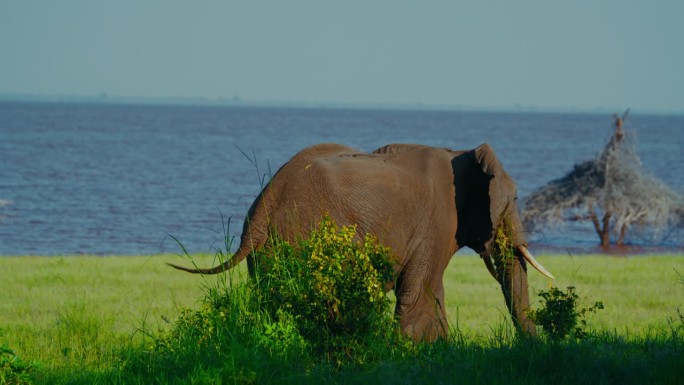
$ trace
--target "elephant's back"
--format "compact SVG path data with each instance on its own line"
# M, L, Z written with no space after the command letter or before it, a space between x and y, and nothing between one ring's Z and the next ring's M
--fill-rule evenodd
M318 218L320 210L326 206L322 201L324 194L321 189L324 185L324 177L319 164L327 159L332 159L349 154L359 153L351 147L333 143L323 143L314 145L303 149L295 155L276 172L271 180L263 190L251 209L253 216L265 219L262 224L267 224L287 239L307 232L315 213Z
M302 150L296 154L277 171L262 193L263 194L268 193L269 199L279 201L281 196L290 197L297 193L298 186L308 184L312 182L313 172L316 168L312 169L313 165L323 160L358 152L350 147L333 143L323 143L310 146Z
M344 145L333 143L324 143L313 145L303 149L294 156L282 168L289 168L303 162L310 162L314 160L329 157L333 157L345 154L359 153L360 151Z

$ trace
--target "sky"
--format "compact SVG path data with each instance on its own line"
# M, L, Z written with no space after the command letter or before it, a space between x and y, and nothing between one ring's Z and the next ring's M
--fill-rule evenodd
M481 108L522 106L544 109L594 109L607 108L684 113L684 0L629 0L405 1L399 0L289 1L67 0L0 0L0 94L147 97L239 98L244 101L311 102L368 104L416 104Z

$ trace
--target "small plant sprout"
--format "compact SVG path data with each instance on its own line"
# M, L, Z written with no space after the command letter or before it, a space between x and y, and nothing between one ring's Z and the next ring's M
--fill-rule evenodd
M541 326L545 333L553 340L563 340L569 337L573 337L577 339L581 339L585 337L586 333L583 329L587 324L584 318L588 313L596 313L596 311L604 308L601 301L595 302L593 306L578 308L580 298L575 292L575 286L568 286L566 292L549 284L549 291L541 290L538 295L542 300L542 307L536 310L532 309L527 313L530 317L537 325Z

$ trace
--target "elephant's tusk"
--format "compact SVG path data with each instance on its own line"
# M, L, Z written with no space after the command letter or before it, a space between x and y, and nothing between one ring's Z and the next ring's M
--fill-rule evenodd
M499 281L497 274L491 260L490 256L484 253L480 255L490 273L495 280Z
M533 256L527 249L525 246L521 245L517 248L522 254L526 261L529 263L537 270L542 274L548 277L548 278L555 279L555 277L542 266Z

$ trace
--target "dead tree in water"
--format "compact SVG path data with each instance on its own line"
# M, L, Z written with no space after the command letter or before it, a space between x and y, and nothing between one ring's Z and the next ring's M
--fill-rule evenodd
M681 226L684 209L684 199L659 180L644 171L636 150L634 133L624 130L623 126L629 112L628 110L620 116L613 114L615 132L596 159L586 161L574 166L573 170L562 178L554 180L533 192L524 202L523 218L526 224L531 226L569 221L590 220L598 235L602 246L608 246L611 242L611 233L617 238L616 243L622 245L629 227L650 227L661 230L671 226Z

